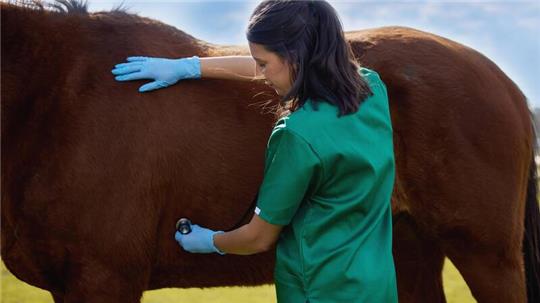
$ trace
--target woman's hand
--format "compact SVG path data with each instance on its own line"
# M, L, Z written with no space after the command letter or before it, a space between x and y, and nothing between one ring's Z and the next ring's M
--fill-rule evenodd
M223 231L215 231L205 228L201 227L198 225L191 225L192 231L188 234L181 234L178 230L175 234L175 239L183 249L189 252L194 253L218 253L224 255L225 253L221 252L214 244L214 235L216 234L223 233Z
M144 92L167 87L172 85L183 79L197 79L201 78L201 70L199 57L195 56L188 58L172 59L149 57L127 57L128 63L117 64L112 71L117 81L125 81L145 79L151 79L155 81L143 85L139 88L139 92Z
M187 234L183 234L177 231L175 234L175 239L184 250L194 253L212 253L227 254L250 255L267 251L272 247L278 238L283 226L269 223L265 221L257 215L254 214L250 222L234 230L226 232L220 231L215 231L195 225L191 225L191 232Z

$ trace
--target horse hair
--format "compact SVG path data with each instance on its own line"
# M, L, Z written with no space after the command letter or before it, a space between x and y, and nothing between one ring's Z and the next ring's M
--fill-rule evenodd
M13 4L20 7L29 9L33 10L48 11L52 11L60 13L69 14L81 14L85 15L89 14L88 9L88 0L56 0L52 3L42 0L11 0L7 3ZM128 7L124 6L123 0L119 5L112 8L109 12L116 13L127 13Z

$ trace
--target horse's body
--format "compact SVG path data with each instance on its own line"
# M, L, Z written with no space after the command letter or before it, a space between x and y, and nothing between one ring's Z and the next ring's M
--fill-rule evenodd
M189 254L182 251L173 239L175 221L182 216L213 229L229 229L247 209L262 177L264 149L274 117L249 104L269 97L253 95L268 89L256 83L209 80L185 81L172 87L145 94L136 92L140 82L120 83L113 80L110 69L127 56L137 54L166 57L203 56L231 54L230 50L204 43L173 28L142 18L122 13L71 15L26 10L2 4L2 259L19 279L52 292L56 302L138 302L143 290L165 287L199 287L225 285L254 285L272 282L273 253L245 257ZM521 257L525 218L538 225L535 178L529 172L533 166L533 130L525 98L513 82L489 60L469 48L427 33L398 27L355 32L346 34L363 65L379 72L388 87L394 129L397 175L393 206L395 216L394 245L400 302L445 302L440 275L445 254L459 269L478 302L525 302L526 296L524 265L529 269L530 301L538 290L537 266L538 248L526 241L527 258ZM538 237L538 226L530 229L531 238ZM532 210L525 217L525 205Z

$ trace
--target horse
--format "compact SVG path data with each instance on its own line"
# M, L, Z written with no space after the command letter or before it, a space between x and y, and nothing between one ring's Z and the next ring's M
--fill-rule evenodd
M163 57L249 55L246 46L222 46L203 41L166 24L120 10L88 14L85 10L58 12L0 3L2 40L1 195L1 256L7 268L20 280L50 292L55 302L139 302L143 291L168 287L203 287L272 284L273 252L249 256L189 254L180 249L173 236L177 219L183 216L215 230L224 230L246 220L240 216L251 209L251 201L263 178L264 150L276 117L263 104L276 102L277 96L260 81L244 82L225 80L187 80L169 88L143 94L136 92L140 82L118 83L109 72L114 64L133 54ZM396 179L391 203L394 217L393 246L400 302L445 302L441 277L444 257L448 257L460 271L477 302L539 302L539 213L536 195L535 135L525 95L492 61L471 48L433 34L405 27L385 27L345 33L360 65L376 70L387 85L394 136Z

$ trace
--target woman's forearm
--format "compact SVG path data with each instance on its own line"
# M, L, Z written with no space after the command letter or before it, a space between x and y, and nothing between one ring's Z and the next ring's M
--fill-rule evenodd
M257 75L255 60L250 56L223 56L221 57L204 57L200 58L201 74L201 78L207 78L222 79L235 80L250 81L254 80Z
M216 247L221 251L230 254L248 255L267 251L276 242L283 227L284 226L275 225L268 223L262 219L257 215L253 215L251 221L247 224L230 232L215 234L213 240Z
M228 254L247 255L258 253L264 251L254 233L250 231L248 225L245 225L237 229L229 232L217 234L213 237L215 245L219 250Z

